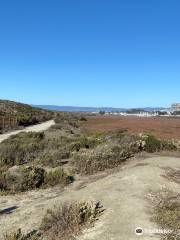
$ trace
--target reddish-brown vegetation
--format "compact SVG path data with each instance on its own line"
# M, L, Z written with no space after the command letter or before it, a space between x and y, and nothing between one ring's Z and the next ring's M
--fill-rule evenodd
M170 138L180 139L180 118L156 117L151 117L149 118L145 117L139 118L141 117L134 117L112 116L101 116L97 116L87 117L87 120L83 125L84 130L87 131L97 132L121 130L126 130L131 133L148 133L152 134L157 137L161 138L172 139Z

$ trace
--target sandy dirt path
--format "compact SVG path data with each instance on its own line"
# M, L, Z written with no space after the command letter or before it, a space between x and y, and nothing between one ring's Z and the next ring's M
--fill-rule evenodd
M133 159L128 161L126 165L101 179L97 178L94 182L89 181L89 178L81 178L77 180L63 191L57 187L52 189L33 191L14 196L0 196L0 235L2 236L4 232L15 229L20 228L26 231L35 229L39 226L46 209L65 201L78 200L94 200L101 201L106 210L97 222L93 228L85 230L77 239L82 240L132 240L136 239L145 240L156 240L161 238L159 236L146 234L142 236L136 236L134 232L136 227L140 227L148 229L153 229L158 227L150 221L151 215L149 212L149 205L145 198L150 190L157 190L166 187L174 191L180 192L180 185L169 181L162 176L164 173L164 167L180 168L180 159L171 157L152 157L145 159Z
M43 123L27 127L21 130L18 130L10 132L0 135L0 142L4 141L4 140L9 138L10 136L15 135L21 132L32 132L30 131L38 132L47 130L48 128L55 124L54 120L49 120L51 121L47 121Z

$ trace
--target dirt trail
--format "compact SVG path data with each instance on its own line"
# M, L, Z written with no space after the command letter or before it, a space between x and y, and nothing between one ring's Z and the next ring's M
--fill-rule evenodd
M18 130L10 132L0 135L0 142L2 142L4 140L9 138L10 136L15 135L21 132L32 132L30 131L38 132L47 130L48 128L55 124L54 120L49 120L51 121L47 121L43 123L27 127L21 130Z
M165 178L162 177L164 172L163 167L180 168L180 159L171 157L151 157L153 158L141 159L135 159L129 160L125 166L113 173L89 183L87 178L77 179L74 183L63 191L59 188L44 190L34 191L14 196L0 196L0 235L9 230L21 228L27 231L34 229L38 227L47 208L51 207L55 204L73 200L97 200L102 202L105 209L106 209L104 213L96 223L94 227L85 231L76 239L81 240L131 240L138 239L149 240L160 239L159 236L151 235L146 234L142 236L136 236L134 232L136 227L140 227L148 229L153 229L158 227L149 220L151 216L148 211L148 204L145 197L149 190L157 190L163 187L167 187L174 191L180 191L180 185L170 182Z

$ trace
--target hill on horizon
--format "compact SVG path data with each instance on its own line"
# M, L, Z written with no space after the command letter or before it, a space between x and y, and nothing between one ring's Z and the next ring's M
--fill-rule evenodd
M137 109L137 108L124 108L106 107L87 107L71 106L67 106L49 105L33 105L31 106L37 107L43 109L55 111L72 112L92 112L98 113L99 111L112 112L126 112L128 110L133 109ZM147 107L143 108L138 108L139 109L141 109L145 111L149 111L149 112L162 110L165 108L161 107Z
M5 129L12 129L19 126L26 126L35 124L46 121L52 119L54 114L52 111L38 108L34 107L30 105L13 101L7 100L0 100L0 130Z

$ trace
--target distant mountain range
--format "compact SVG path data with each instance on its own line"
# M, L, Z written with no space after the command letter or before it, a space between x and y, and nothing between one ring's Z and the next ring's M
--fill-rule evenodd
M85 107L69 106L65 106L47 105L32 105L33 107L37 107L42 109L58 111L71 112L92 112L96 112L98 113L99 111L112 112L127 112L125 111L132 109L130 108L122 108L104 107ZM137 109L141 109L145 111L149 111L149 112L162 110L165 108L159 107L154 107L156 108L151 107L147 107L145 108L139 108Z

